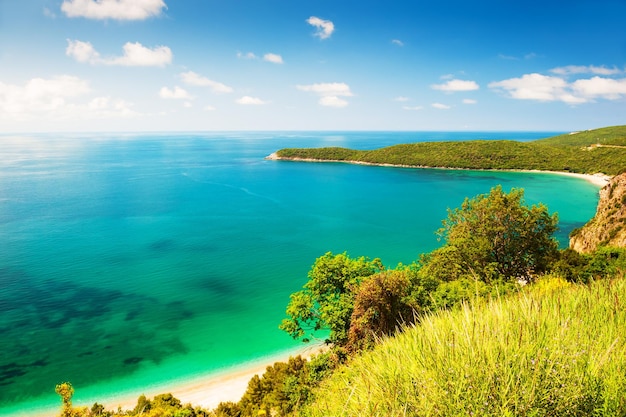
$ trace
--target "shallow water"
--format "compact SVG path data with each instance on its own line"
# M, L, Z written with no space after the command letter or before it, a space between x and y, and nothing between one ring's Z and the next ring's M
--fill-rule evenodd
M0 385L0 416L25 415L35 407L57 407L54 385L71 380L76 390L75 401L89 404L118 392L141 392L146 387L218 370L299 346L277 328L290 294L302 286L313 260L328 251L378 257L388 266L410 262L439 245L434 234L449 208L459 206L465 197L483 193L499 183L505 188L525 187L527 203L543 202L561 217L559 237L565 245L568 233L594 216L598 187L577 178L537 173L504 173L376 167L331 163L300 163L264 160L267 155L282 147L343 146L364 149L423 140L510 139L524 140L549 136L553 133L466 133L420 132L284 133L226 133L192 134L0 136Z

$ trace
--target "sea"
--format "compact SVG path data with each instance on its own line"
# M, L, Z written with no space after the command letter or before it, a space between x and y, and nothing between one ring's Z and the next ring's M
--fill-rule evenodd
M523 141L552 136L560 132L196 132L192 133L0 134L0 416L28 416L39 410L60 410L60 398L54 393L55 385L69 380L75 388L74 404L90 405L121 394L136 395L205 375L215 374L303 347L278 328L291 294L301 289L314 260L328 252L381 259L387 267L411 263L442 244L435 233L450 208L459 207L465 198L484 193L499 184L506 190L524 187L527 204L543 203L560 217L558 237L562 247L567 247L569 233L593 217L600 187L584 180L556 174L382 167L332 163L313 163L267 160L267 156L280 148L334 146L368 149L410 142L508 139Z

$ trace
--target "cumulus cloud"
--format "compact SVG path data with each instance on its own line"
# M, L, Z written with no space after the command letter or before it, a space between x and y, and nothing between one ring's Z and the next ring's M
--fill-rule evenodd
M138 42L133 43L129 42L123 46L124 54L123 56L104 61L106 64L111 65L134 66L164 66L172 62L172 53L169 47L163 46L159 46L152 49L145 47Z
M403 106L404 111L405 110L414 111L418 111L423 109L423 106Z
M151 17L160 15L167 6L163 0L64 0L61 6L61 10L69 17L82 17L92 19L98 19L102 20L106 19L125 20L143 20Z
M333 22L328 20L324 20L315 16L311 16L306 22L316 28L316 31L314 35L322 39L326 39L330 37L335 30Z
M66 55L71 57L80 62L95 65L142 66L164 66L172 63L172 53L169 47L164 46L160 46L153 48L148 48L142 45L138 42L133 43L127 42L123 47L124 54L122 56L109 58L102 58L99 52L97 52L91 43L77 40L68 39L68 45L66 49Z
M437 84L431 85L431 89L447 92L469 91L478 90L480 86L474 81L461 80L457 79L453 79L441 84Z
M604 77L597 75L591 78L580 78L573 81L568 81L560 76L549 76L536 73L522 75L522 77L509 79L490 83L489 87L501 92L514 99L542 101L546 102L559 101L569 104L579 104L593 101L597 99L614 100L626 98L626 78L619 79ZM585 67L570 66L552 70L552 72L564 76L585 73L616 74L618 70L601 67Z
M283 60L281 56L277 54L272 53L268 53L264 55L263 60L269 62L279 64L283 64Z
M248 96L244 96L236 100L236 103L243 105L262 105L267 104L267 102L259 98Z
M559 67L555 68L549 71L555 74L561 75L582 74L595 74L609 76L623 73L623 71L617 68L607 68L603 66L581 66L569 65L571 66Z
M99 53L94 49L91 43L77 40L73 40L67 39L68 43L66 50L66 55L72 57L77 61L83 63L90 63L95 64L101 61Z
M207 111L214 111L217 109L214 106L208 105L204 107L204 110Z
M431 107L442 110L446 110L451 108L451 106L440 103L434 103L430 105L433 106Z
M74 76L63 75L47 79L35 78L28 81L23 85L11 85L0 82L0 119L16 121L25 121L42 119L53 120L77 118L86 119L132 116L138 114L131 109L131 104L121 100L108 97L99 97L88 99L87 95L92 91L87 81Z
M626 78L617 80L596 76L589 79L581 79L577 80L571 84L571 88L575 94L589 99L598 98L602 98L610 100L616 100L626 96Z
M497 82L493 82L489 84L490 88L496 89L507 92L511 98L526 100L548 101L563 100L569 94L566 92L567 82L561 78L552 76L547 76L536 73L523 75L521 78L513 78Z
M408 97L403 96L399 96L395 98L394 97L394 101L402 102L406 102L410 100Z
M317 84L305 85L296 85L297 89L302 91L316 93L320 98L318 102L320 105L332 107L346 107L349 102L339 97L349 97L353 96L349 86L344 83L315 83Z
M184 99L188 100L193 98L188 92L180 87L176 86L172 89L166 87L162 87L159 93L159 97L166 99Z
M463 99L462 102L464 104L476 104L477 102L476 100L472 99Z
M180 74L180 76L183 82L189 85L203 87L209 87L213 92L218 93L232 93L234 89L222 83L212 80L211 80L192 71L188 71Z

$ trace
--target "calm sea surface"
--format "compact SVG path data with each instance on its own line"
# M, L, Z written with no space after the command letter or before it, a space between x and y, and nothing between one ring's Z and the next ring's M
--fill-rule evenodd
M543 202L561 217L559 239L566 246L568 233L594 216L598 187L580 179L540 173L504 173L372 167L332 163L300 163L264 160L267 155L283 147L341 146L364 149L418 141L482 139L531 139L552 136L553 132L485 132L466 133L418 132L142 134L0 136L0 416L27 415L29 410L61 404L53 389L60 382L71 381L76 389L75 402L90 404L117 392L143 392L149 387L220 370L298 347L278 326L291 293L300 289L314 260L327 251L381 258L387 266L411 262L439 245L434 234L448 208L458 207L465 197L488 192L492 186L525 187L527 203Z

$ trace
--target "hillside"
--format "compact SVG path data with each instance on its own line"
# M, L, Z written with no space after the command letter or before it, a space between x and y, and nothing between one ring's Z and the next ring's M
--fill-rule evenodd
M316 400L301 414L313 416L456 416L460 415L491 416L626 416L626 400L623 394L626 389L626 357L623 353L626 348L626 282L623 278L612 281L599 281L590 286L579 286L552 279L540 282L517 295L474 305L466 304L460 310L440 312L424 318L421 323L394 337L384 341L372 351L355 358L349 365L339 370L316 391Z
M467 169L526 170L556 171L589 174L602 173L613 176L621 172L626 166L626 125L587 131L528 142L520 142L508 140L487 141L483 140L456 142L427 142L397 145L368 151L334 147L330 148L289 148L280 150L271 156L271 159L329 161L405 166L414 167L433 167Z
M626 247L626 172L613 178L604 188L600 190L600 197L597 209L596 214L585 226L572 232L570 240L570 248L580 252L587 253L595 251L600 245L620 247Z

